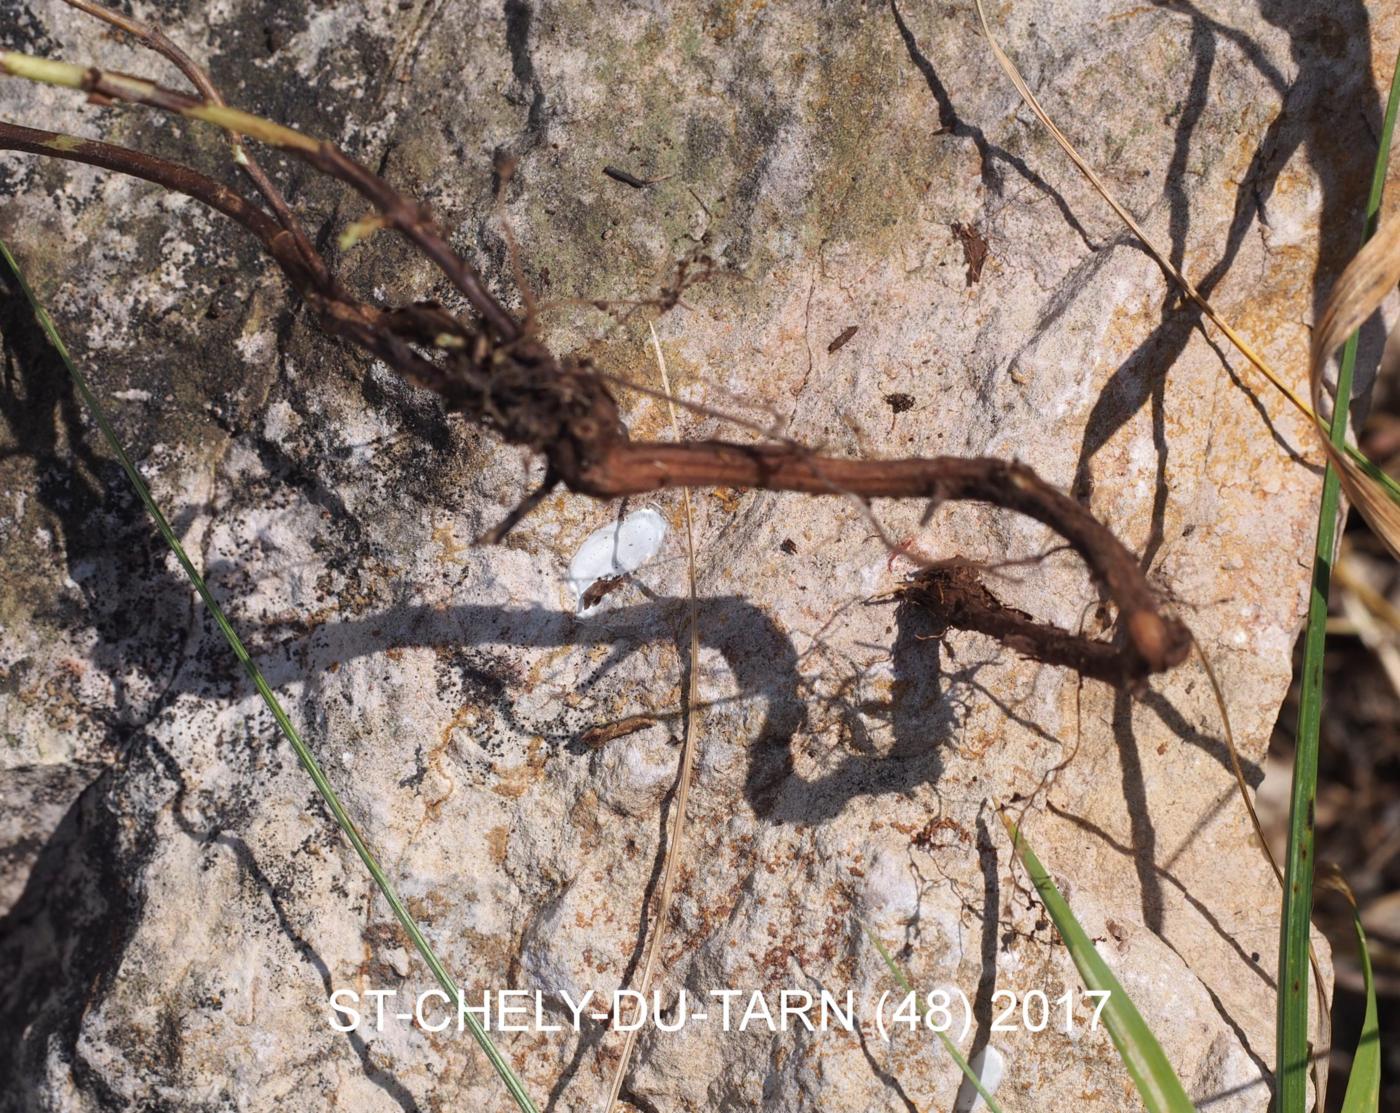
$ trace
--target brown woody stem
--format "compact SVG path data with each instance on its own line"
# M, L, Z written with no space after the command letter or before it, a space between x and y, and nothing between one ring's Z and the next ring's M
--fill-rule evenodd
M191 169L123 147L55 132L35 129L0 121L0 149L13 150L90 165L135 177L192 197L234 220L255 236L300 291L311 281L308 269L294 245L292 235L263 210L232 189Z
M117 28L134 38L144 46L168 59L210 103L221 106L226 103L206 71L191 58L158 27L145 24L92 0L64 0L69 6L84 12ZM266 201L279 221L293 236L305 264L313 270L324 267L322 261L279 190L253 156L247 152L237 131L229 131L228 136L235 161Z
M909 601L930 608L946 625L981 631L1030 657L1125 687L1185 660L1191 639L1182 622L1162 614L1135 556L1081 504L1039 478L1027 465L998 459L950 457L848 460L819 456L797 445L742 445L719 441L664 443L631 441L602 375L585 363L554 358L486 289L476 271L450 249L425 207L398 194L389 184L335 147L259 117L131 77L0 52L0 70L199 118L284 149L357 190L448 277L484 319L489 332L458 320L437 304L424 303L387 310L357 302L338 285L314 250L308 260L303 238L235 191L182 166L108 144L0 123L0 147L81 162L132 175L195 198L232 218L258 238L327 331L375 355L411 381L440 393L449 407L546 457L548 486L556 481L579 493L608 499L671 487L737 486L820 495L977 501L1031 516L1058 532L1077 551L1119 609L1122 635L1117 642L1098 641L1049 626L999 602L966 567L937 566L917 575L902 592ZM528 499L506 522L513 526L539 499Z
M22 77L78 88L100 98L138 104L212 123L230 132L244 134L302 159L315 168L350 185L376 206L393 226L437 265L488 323L503 342L519 339L521 326L484 286L477 271L454 253L424 207L401 196L384 181L329 142L312 138L294 129L224 105L160 85L145 78L33 58L13 52L0 52L0 70Z
M658 443L622 441L568 486L601 497L617 497L671 487L737 486L815 494L846 494L866 498L916 498L943 501L972 500L1019 512L1043 522L1069 541L1119 607L1135 655L1147 672L1160 671L1184 659L1190 648L1184 626L1159 616L1156 596L1146 581L1135 557L1080 503L1038 477L1032 469L1018 462L992 458L947 457L851 460L825 457L785 446L745 446L724 442Z

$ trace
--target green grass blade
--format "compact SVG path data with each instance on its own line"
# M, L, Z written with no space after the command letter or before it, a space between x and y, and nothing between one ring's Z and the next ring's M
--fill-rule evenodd
M1350 444L1346 444L1343 451L1372 479L1384 488L1394 502L1400 503L1400 482L1384 471L1367 457L1357 448Z
M1305 1113L1309 1057L1308 1039L1309 953L1315 858L1314 816L1321 717L1326 618L1339 511L1339 479L1330 462L1325 472L1319 516L1305 641L1295 745L1280 938L1279 983L1276 1035L1277 1107L1281 1113ZM1363 241L1375 231L1383 193L1391 138L1400 101L1400 62L1397 58L1367 205ZM1343 348L1330 440L1339 447L1344 444L1359 335L1353 334Z
M980 1078L947 1034L939 1029L934 1031L947 1052L986 1104L990 1113L1003 1113L1001 1106L983 1084ZM909 980L877 936L862 922L862 928L867 937L879 953L887 968L898 984L908 993L915 992Z
M59 355L105 439L154 522L200 596L322 798L436 980L460 1010L465 1003L460 990L429 944L342 804L312 752L307 747L185 551L117 437L104 410L71 357L50 316L36 298L8 246L0 240L0 254L26 296L43 331ZM473 1013L464 1013L466 1025L500 1077L520 1110L530 1113L538 1113L518 1077Z
M1194 1107L1156 1038L1102 957L1014 823L1002 815L1015 849L1050 917L1064 942L1087 988L1109 992L1100 1017L1150 1113L1194 1113Z
M1365 935L1358 911L1353 904L1353 920L1362 970L1366 1002L1361 1034L1353 1060L1341 1113L1378 1113L1381 1071L1381 1050L1377 1003L1372 966Z

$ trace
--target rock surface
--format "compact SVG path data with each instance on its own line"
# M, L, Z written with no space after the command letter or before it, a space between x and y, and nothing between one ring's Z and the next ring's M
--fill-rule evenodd
M1203 333L1034 122L991 61L969 5L534 2L138 3L211 68L230 101L331 138L433 207L502 293L516 299L491 177L494 150L519 158L504 202L550 345L656 387L643 313L599 313L589 302L656 297L688 255L713 256L717 274L656 323L678 392L842 454L1013 454L1079 495L1139 552L1222 676L1247 769L1257 779L1301 617L1319 476L1304 425L1237 360ZM446 962L472 995L508 987L605 994L636 977L642 905L657 885L688 649L681 500L648 499L672 523L661 555L583 618L564 579L574 551L619 508L556 496L499 549L469 545L516 501L538 469L315 331L243 235L194 203L80 167L0 156L0 226L101 392L160 500ZM976 1006L964 1050L995 1049L1006 1107L1119 1111L1136 1101L1105 1032L992 1031L1008 992L1058 995L1080 983L1009 851L991 802L1020 802L1031 841L1150 1022L1191 1093L1218 1111L1267 1107L1278 889L1250 841L1205 675L1190 662L1134 698L1016 658L986 638L938 632L880 599L903 574L858 508L843 502L722 490L698 495L701 750L662 990L852 991L864 1003L892 986L860 923L889 941L918 985L960 988ZM433 984L158 539L11 291L5 296L0 471L0 1071L4 1108L504 1108L507 1100L469 1038L396 1023L346 1036L329 1027L332 990L422 992ZM1354 238L1378 112L1371 57L1393 57L1397 24L1352 0L1204 7L1027 0L993 6L1008 49L1087 157L1242 330L1299 379L1314 306ZM638 1110L970 1108L930 1033L720 1031L713 1021L641 1035L626 1095ZM124 142L222 172L226 150L209 130L6 81L4 118ZM621 1039L584 1030L498 1037L543 1109L600 1109ZM933 557L1032 558L1052 542L1034 523L973 507L876 506L885 530ZM3 46L165 77L170 71L53 0L22 0L0 26ZM1074 560L1059 552L997 580L1005 600L1069 627L1095 628L1097 595ZM391 300L448 294L426 265L380 235L340 259L349 282ZM344 190L269 158L311 228L327 240L363 211ZM625 408L635 434L667 435L665 405L631 394ZM579 740L588 728L642 714L655 723L593 749ZM688 435L726 429L713 415L688 412ZM602 175L604 164L656 182L639 190Z

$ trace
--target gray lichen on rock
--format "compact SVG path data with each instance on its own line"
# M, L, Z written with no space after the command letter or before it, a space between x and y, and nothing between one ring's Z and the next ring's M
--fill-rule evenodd
M138 5L210 67L230 101L334 140L432 207L501 294L517 304L502 221L509 218L550 346L656 386L643 321L590 303L653 297L687 255L711 255L718 273L656 322L678 392L838 453L1014 455L1091 503L1188 619L1222 676L1252 776L1286 688L1306 582L1315 489L1307 428L1202 334L1001 80L965 4L559 3L228 3ZM687 640L683 532L590 616L576 617L564 577L571 553L618 508L556 495L500 549L469 545L527 489L525 461L315 330L246 237L193 203L83 168L0 156L0 227L100 390L159 498L451 969L467 987L609 992L633 974L674 771ZM887 983L860 921L892 943L919 986L956 985L977 1002L974 1046L998 1049L1008 1108L1122 1109L1128 1080L1105 1034L990 1032L992 993L1078 985L1003 840L990 802L1031 800L1024 825L1196 1096L1221 1109L1266 1108L1278 894L1235 797L1210 688L1189 664L1133 699L878 603L900 574L859 510L842 501L722 491L699 495L701 755L663 989L828 989L876 996ZM330 1029L333 988L426 990L431 984L160 543L13 298L5 300L0 461L0 837L0 1066L6 1107L502 1108L505 1099L470 1040L404 1026L351 1038ZM1006 44L1063 125L1150 231L1281 366L1300 367L1313 305L1355 234L1372 117L1371 37L1396 33L1354 1L1264 0L1213 19L1194 8L1028 0L1002 10ZM695 1024L641 1037L630 1088L639 1109L950 1107L960 1078L929 1038L731 1031ZM227 174L223 141L207 129L7 81L0 88L5 119L118 141ZM888 532L932 557L1025 558L1050 547L1044 528L987 509L877 505ZM562 1110L599 1107L614 1047L591 1030L500 1037L534 1095ZM4 46L171 78L169 71L54 0L26 0L0 35ZM1098 596L1075 560L1060 552L996 580L1007 601L1063 626L1094 628ZM452 296L420 260L382 233L337 260L352 287L396 299ZM337 185L269 157L308 227L327 242L363 209ZM625 399L634 432L667 435L665 404L639 394ZM595 748L578 743L587 728L638 714L656 723ZM493 198L493 154L519 160L500 209ZM602 175L611 163L653 183L638 190ZM717 418L690 412L688 434L720 431ZM984 244L975 282L961 228ZM676 527L680 502L652 500Z

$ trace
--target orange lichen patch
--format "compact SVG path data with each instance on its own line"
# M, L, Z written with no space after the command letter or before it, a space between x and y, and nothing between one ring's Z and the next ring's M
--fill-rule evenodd
M509 829L504 825L499 825L490 829L486 835L486 843L488 854L492 862L497 865L503 865L506 859L509 841Z
M736 513L741 505L745 492L729 487L718 487L708 492L710 497L716 499L725 513L731 514Z
M426 805L423 814L407 842L411 847L426 825L439 817L442 806L455 794L456 782L443 768L441 759L443 754L451 744L453 734L458 728L473 726L478 720L479 714L474 704L464 704L455 712L453 717L440 732L438 742L424 756L424 765L433 775L435 783L443 787Z
M965 736L963 744L958 747L958 752L960 756L966 759L975 761L979 760L1001 740L1001 736L998 732L981 729L971 729Z
M28 686L21 688L17 694L19 700L30 705L42 705L48 722L54 729L65 732L75 730L81 720L84 704L77 691L78 674L63 666L38 686Z
M1105 23L1112 23L1146 14L1161 14L1162 9L1154 5L1140 5L1117 12L1109 13L1105 18Z
M554 668L559 661L576 650L575 646L566 645L546 650L531 663L527 673L526 688L532 688L551 682ZM608 651L606 645L596 647L599 655Z
M626 335L590 343L584 352L594 364L627 383L635 383L655 392L662 388L650 343ZM631 436L637 439L664 440L673 438L667 402L652 395L630 390L621 383L609 383L609 389L618 399ZM672 390L678 398L686 395L686 386L703 380L703 367L685 355L685 351L670 340L663 339L662 343Z
M1285 381L1306 393L1307 377L1306 368L1311 337L1304 319L1311 314L1311 253L1299 247L1285 246L1273 252L1279 271L1290 273L1292 279L1273 281L1256 286L1235 312L1234 325L1273 356L1275 368ZM1250 386L1266 401L1271 412L1283 412L1289 407L1240 356L1231 361L1243 365Z
M705 22L706 29L716 43L722 43L735 35L742 23L751 22L767 5L767 0L723 0L707 16Z
M581 854L587 854L598 847L601 843L598 819L598 810L599 804L597 794L590 789L577 799L567 815L571 838Z
M542 777L546 762L545 749L541 740L537 735L530 740L525 761L521 764L502 771L499 765L493 764L492 770L498 778L497 782L491 786L492 790L499 795L509 798L517 798L521 796Z
M431 535L434 542L440 547L439 563L459 562L459 555L466 551L466 546L458 544L455 535L455 525L450 521L444 521L435 526Z
M422 895L410 895L404 898L403 902L410 914L421 926L432 923L438 915L449 910L449 905L445 898L432 890ZM394 934L390 936L398 943L411 946L412 942L395 921L387 926ZM365 929L366 933L376 930L373 925Z
M728 845L718 849L726 849L731 853L727 874L732 880L720 893L707 893L705 902L698 906L695 913L699 923L695 930L685 936L672 937L667 944L667 962L674 962L695 951L721 928L728 924L735 910L746 897L746 891L756 864L752 849L753 837L745 834L739 841L740 846ZM694 850L696 857L707 861L711 847ZM678 891L692 891L688 874L685 880L678 882ZM629 952L629 942L622 949L624 960ZM731 946L739 946L738 940L731 940ZM764 903L760 897L758 903Z
M468 702L462 705L457 709L452 718L443 728L439 736L439 745L432 750L432 755L438 754L451 743L453 733L458 729L474 727L480 720L480 712L476 704Z
M1237 311L1236 327L1247 337L1259 339L1274 358L1274 366L1280 376L1302 394L1307 395L1307 358L1311 335L1304 321L1311 303L1311 280L1290 283L1274 282L1259 285ZM1256 423L1217 426L1215 433L1223 452L1232 458L1250 462L1244 473L1251 487L1269 493L1279 490L1280 482L1306 482L1306 476L1294 466L1281 471L1278 455L1250 450L1247 441L1265 438L1268 432ZM1291 447L1309 461L1321 463L1322 452L1304 418L1297 414L1278 392L1236 356L1231 363L1241 368L1240 379L1260 402ZM1311 276L1311 256L1301 249L1287 248L1274 253L1297 258L1275 269ZM1181 422L1190 423L1190 414L1182 413Z

